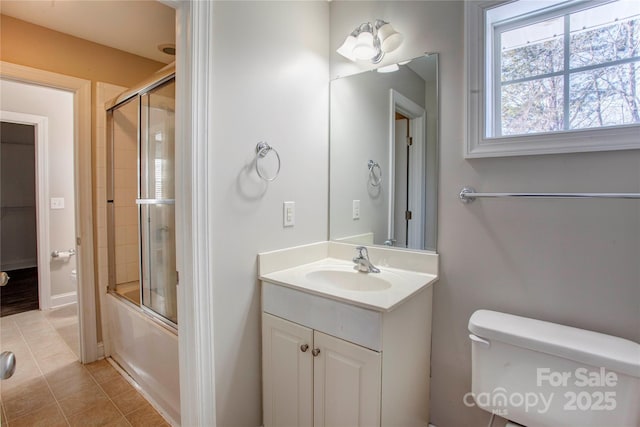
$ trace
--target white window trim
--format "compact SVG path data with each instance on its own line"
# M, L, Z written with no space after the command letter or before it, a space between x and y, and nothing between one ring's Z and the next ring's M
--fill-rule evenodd
M466 107L466 129L465 158L497 157L527 155L640 149L640 125L627 125L595 129L588 129L549 133L541 133L528 135L506 136L486 138L485 126L489 125L486 121L485 91L493 89L485 87L485 10L510 2L503 0L498 1L465 1L465 55L466 85L465 95Z

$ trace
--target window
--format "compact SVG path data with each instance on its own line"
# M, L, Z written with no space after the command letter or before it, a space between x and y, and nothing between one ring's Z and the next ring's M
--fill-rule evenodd
M467 157L474 157L640 148L640 1L632 0L604 1L520 1L506 2L467 2L466 11L468 78L468 114Z

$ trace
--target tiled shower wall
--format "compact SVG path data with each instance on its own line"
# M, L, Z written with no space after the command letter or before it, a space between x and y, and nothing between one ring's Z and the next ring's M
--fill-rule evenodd
M116 284L139 280L139 272L138 227L136 202L137 194L137 110L127 109L125 115L119 116L120 120L116 124L114 131L114 193L115 215L115 248L116 270ZM129 112L136 112L135 116ZM126 119L125 123L121 119Z

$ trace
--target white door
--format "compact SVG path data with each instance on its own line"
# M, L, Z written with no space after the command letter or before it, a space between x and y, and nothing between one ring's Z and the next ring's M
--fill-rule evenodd
M407 247L408 239L408 221L406 215L409 204L408 196L409 176L408 172L409 168L409 150L407 142L409 134L409 119L396 112L396 117L400 116L401 118L396 120L395 131L395 159L394 172L395 176L394 203L395 208L394 221L394 235L389 238L395 240L394 246L403 247Z
M314 335L314 349L318 355L314 359L314 427L365 427L380 426L381 372L381 354L316 331Z
M263 341L263 385L264 423L265 427L311 427L313 423L313 330L265 313L263 313L262 337Z

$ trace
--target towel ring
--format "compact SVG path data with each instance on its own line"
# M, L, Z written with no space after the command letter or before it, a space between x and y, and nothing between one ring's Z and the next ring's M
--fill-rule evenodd
M262 141L257 144L256 149L256 155L255 168L257 173L260 178L268 182L272 182L278 177L280 170L281 166L281 162L280 157L277 151L266 142ZM272 177L268 177L264 175L261 171L259 167L259 160L267 156L271 151L276 155L277 161L277 169L275 173Z
M382 173L380 165L372 160L369 160L368 165L370 182L372 186L377 187L381 185L382 179ZM375 169L377 168L378 172L376 177Z

